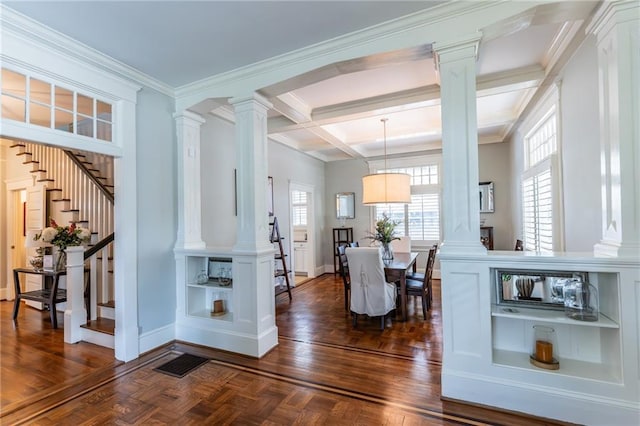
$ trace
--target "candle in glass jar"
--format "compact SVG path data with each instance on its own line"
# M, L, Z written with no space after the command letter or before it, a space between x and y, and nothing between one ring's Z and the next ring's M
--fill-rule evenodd
M553 361L553 347L552 343L547 341L541 340L536 340L536 358L538 361L550 363Z

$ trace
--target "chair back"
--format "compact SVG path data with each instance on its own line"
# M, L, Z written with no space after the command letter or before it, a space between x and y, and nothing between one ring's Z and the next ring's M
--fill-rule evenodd
M517 251L524 251L524 245L522 240L518 239L517 238L514 250Z
M398 240L392 240L391 245L393 252L400 253L410 253L411 251L411 238L408 236L403 236Z
M432 278L433 271L437 252L437 243L431 247L429 251L428 256L425 272L425 276L423 284L423 288L427 288Z
M354 241L354 242L349 243L349 247L359 247L359 243L358 241Z
M341 245L337 247L338 253L339 272L343 280L344 285L348 288L350 283L349 272L349 268L348 261L345 250L347 246L345 245Z
M345 252L348 260L351 290L351 311L360 314L366 314L370 316L382 316L395 309L396 289L394 284L386 282L384 268L380 248L376 247L348 247Z

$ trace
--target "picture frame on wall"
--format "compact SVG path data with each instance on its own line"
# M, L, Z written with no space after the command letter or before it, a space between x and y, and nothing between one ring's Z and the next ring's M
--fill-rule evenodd
M268 178L267 199L268 216L274 216L274 207L273 186L273 179L270 175Z

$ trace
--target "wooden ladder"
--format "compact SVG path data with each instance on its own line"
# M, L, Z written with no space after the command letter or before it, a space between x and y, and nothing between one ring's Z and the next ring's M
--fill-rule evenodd
M282 242L283 238L280 234L277 218L274 215L273 220L270 224L271 228L270 239L271 243L277 243L279 250L274 256L276 261L280 261L281 268L276 267L274 271L274 276L279 277L283 276L286 283L286 289L280 287L276 288L275 294L276 296L286 291L289 297L289 301L292 301L292 296L290 284L289 273L287 266L286 259L287 255L285 254Z

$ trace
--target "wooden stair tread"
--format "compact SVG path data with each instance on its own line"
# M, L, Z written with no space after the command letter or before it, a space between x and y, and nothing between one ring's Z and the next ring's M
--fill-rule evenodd
M38 179L37 182L54 182L54 179L48 178L44 178L46 179Z
M68 209L64 210L61 210L61 212L78 212L81 210L77 209Z
M88 322L80 327L88 329L95 331L107 334L114 335L115 325L115 321L111 319L99 317L95 320L87 321Z
M111 301L100 303L98 303L98 306L113 308L115 308L115 301L113 300L109 300Z
M54 199L50 200L53 202L57 202L72 201L68 198L63 198L61 199Z
M9 148L21 147L25 147L26 145L21 143L17 143L9 146L11 147Z

